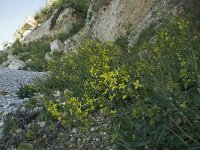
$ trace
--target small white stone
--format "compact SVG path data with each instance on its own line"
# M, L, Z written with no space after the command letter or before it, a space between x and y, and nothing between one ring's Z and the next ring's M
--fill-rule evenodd
M71 133L77 133L77 129L75 128L73 129L72 129Z
M95 131L95 128L93 126L90 131L93 132Z
M38 122L38 125L42 128L45 126L46 122L44 121L40 122Z

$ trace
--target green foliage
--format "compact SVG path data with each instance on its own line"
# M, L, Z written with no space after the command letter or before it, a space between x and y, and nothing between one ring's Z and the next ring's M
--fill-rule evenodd
M19 40L16 40L14 44L13 45L13 49L12 54L15 55L19 56L19 60L20 59L27 62L26 63L23 69L30 70L30 69L36 71L43 71L47 69L47 60L45 60L45 54L50 51L50 41L40 41L32 42L28 44L21 44Z
M62 42L63 42L70 37L69 33L64 31L60 31L62 32L57 33L55 37L57 38L55 39L57 39Z
M144 43L131 51L123 51L111 43L100 43L88 40L87 44L83 45L75 52L70 52L63 57L60 61L52 62L49 67L52 72L44 87L48 87L50 91L59 90L64 93L60 101L48 100L45 105L48 111L66 127L75 126L86 128L99 123L95 119L95 114L108 118L113 122L112 128L109 130L111 137L117 144L119 149L175 149L194 148L199 146L200 142L199 135L195 133L200 132L198 126L200 124L199 117L199 87L200 85L198 64L200 63L200 55L198 47L198 42L199 38L193 33L189 22L182 18L175 17L171 23L157 33L155 42L151 44Z
M119 46L124 49L128 49L129 42L127 37L123 36L118 37L115 41L115 44Z
M50 62L48 68L51 72L45 81L38 82L39 91L44 94L43 106L46 113L55 119L48 119L53 122L56 120L62 124L62 128L61 132L53 133L56 144L66 145L67 148L79 149L80 147L84 149L91 149L91 140L98 139L105 150L115 145L114 149L151 149L167 149L171 150L178 149L199 149L200 145L200 87L200 69L198 65L200 61L199 27L200 23L197 18L196 20L190 19L179 16L171 19L169 23L162 27L162 29L156 30L152 26L146 36L142 34L136 47L131 48L127 51L123 49L126 39L120 38L114 43L105 43L89 40L75 51L71 51L64 55L59 59ZM68 147L66 143L67 136L63 133L69 132L76 127L78 133L75 139L82 139L86 136L90 140L90 145L79 140L73 142L72 147ZM43 130L33 128L32 130L26 130L25 137L31 141L38 141L37 136L41 136ZM154 38L154 42L148 42L153 34ZM60 91L60 96L55 96L55 91ZM188 16L191 11L199 12L198 10L188 10ZM90 132L92 127L98 132ZM102 132L107 134L108 136L101 135ZM48 130L53 131L55 130L48 127ZM36 106L35 100L31 103ZM33 133L38 133L36 137ZM30 143L22 140L25 143ZM54 144L53 148L57 147Z
M18 147L18 150L34 150L34 147L32 145L25 143L20 143Z
M19 118L15 117L14 117L11 115L7 115L5 119L3 120L4 122L3 130L4 134L6 134L16 132L16 131L18 128L20 123Z
M52 14L53 11L51 11L53 10L46 7L45 7L41 9L40 10L40 11L35 14L34 19L37 20L37 23L42 23L46 21Z
M0 120L1 120L3 116L3 112L0 112Z
M55 8L59 8L63 6L65 4L69 4L74 6L72 7L74 7L78 10L82 12L82 13L86 15L87 13L88 8L89 6L90 0L54 0L53 3L53 7Z
M65 31L61 31L55 35L55 38L61 41L62 42L63 42L68 39L68 38L73 36L74 35L79 31L82 29L83 25L84 24L73 24L71 28L68 32Z
M198 147L200 143L199 139L200 137L196 133L200 129L195 125L200 124L200 121L196 117L200 115L199 111L193 111L199 109L199 94L198 90L200 85L199 78L199 71L198 66L200 59L199 50L197 45L198 43L198 38L191 32L192 28L190 26L189 22L182 18L174 18L173 21L156 35L156 41L153 45L142 44L138 57L134 57L133 65L131 66L133 73L140 77L144 89L142 96L132 109L132 114L125 111L128 117L121 122L121 129L122 131L119 137L119 141L123 144L118 148L124 148L126 147L131 148L164 149L181 149ZM128 119L132 120L131 122L126 120ZM129 125L127 129L127 124Z
M1 64L8 59L7 58L8 53L4 51L0 51L0 64Z
M41 14L46 15L48 12L48 8L45 7L41 9L40 12Z
M37 92L35 86L32 84L27 84L29 85L25 85L19 88L18 92L17 90L17 95L18 97L23 99L24 98L30 98L34 96L34 92L35 94Z
M36 13L34 17L37 21L38 23L42 23L44 22L53 14L54 10L58 9L57 15L55 15L55 16L59 15L62 10L67 7L71 7L75 8L79 13L80 11L82 16L83 15L86 19L87 11L89 6L90 0L54 0L52 6L48 8L49 7L45 7L43 8L38 12ZM56 21L53 18L54 22ZM58 18L56 17L55 17L56 19Z

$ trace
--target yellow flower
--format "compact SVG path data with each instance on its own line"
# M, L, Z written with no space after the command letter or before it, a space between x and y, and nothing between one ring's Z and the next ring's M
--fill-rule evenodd
M139 80L137 80L134 82L133 83L135 87L135 89L141 88L142 86L139 82Z

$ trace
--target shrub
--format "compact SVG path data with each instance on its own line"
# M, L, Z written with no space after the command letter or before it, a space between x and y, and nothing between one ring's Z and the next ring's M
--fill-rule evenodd
M65 4L69 4L73 5L76 9L80 11L84 14L86 15L84 16L86 16L90 1L91 0L55 0L54 2L53 0L53 5L55 8L59 8L63 6Z
M60 31L60 32L56 34L55 38L62 42L63 42L70 37L69 33L64 31Z
M73 36L74 35L79 31L80 31L83 26L83 24L73 24L71 28L68 32L66 31L61 31L55 35L55 38L61 41L62 42L63 42L68 39L68 38Z
M19 60L20 59L24 61L27 61L23 69L27 69L26 70L30 69L36 71L45 71L47 68L47 60L45 60L45 54L48 52L50 52L50 42L49 40L45 41L38 41L32 42L28 44L21 44L19 40L16 40L14 44L13 45L13 49L12 54L19 56Z
M74 129L78 132L76 139L89 139L90 144L75 140L71 146L75 149L91 149L93 141L98 139L102 149L107 149L111 148L116 149L199 149L200 142L200 138L199 134L200 130L200 104L199 100L200 96L200 89L199 68L200 60L199 41L200 39L197 27L198 21L192 22L180 16L174 18L163 28L154 33L155 39L154 43L149 43L149 38L146 38L138 43L137 47L131 48L126 52L116 44L99 42L90 40L76 50L63 55L60 59L50 62L48 66L51 72L47 80L40 82L38 86L45 95L44 107L51 115L55 119L63 125L62 133ZM71 141L61 137L59 144L66 145L61 142ZM53 93L58 90L62 93L58 97L54 96ZM92 128L98 132L90 132ZM107 137L102 133L107 133ZM153 33L151 28L150 33ZM67 136L62 134L63 137ZM55 139L58 139L56 135Z
M41 9L40 10L40 11L35 14L34 19L37 20L38 23L43 23L44 22L51 16L53 11L50 9L46 7L45 7Z
M8 53L4 51L0 51L0 65L7 60Z
M80 14L86 17L88 8L89 6L90 0L54 0L52 6L49 8L47 8L45 7L40 10L40 12L36 13L34 17L38 22L38 23L42 23L46 21L53 13L54 10L58 9L58 16L59 14L66 6L66 5L72 7L73 7L78 11L82 13Z
M36 93L36 89L33 84L29 84L27 85L21 86L17 92L18 97L22 99L25 98L30 98L34 96L34 93Z
M118 37L115 41L115 44L119 46L124 49L128 49L129 42L127 37L123 36Z
M112 44L108 43L101 43L90 41L86 44L82 46L75 52L70 52L59 61L51 63L50 69L52 73L45 87L52 91L56 89L65 93L61 101L47 100L45 105L48 111L66 127L75 126L87 129L91 126L100 123L95 119L97 114L112 121L112 125L107 131L111 133L110 139L115 141L119 149L140 149L173 149L196 148L200 143L199 130L198 126L200 122L197 118L200 114L199 109L199 71L198 65L200 62L200 54L198 48L198 40L197 33L191 32L190 24L184 18L174 18L171 23L157 33L155 42L151 44L144 43L131 51L122 51Z

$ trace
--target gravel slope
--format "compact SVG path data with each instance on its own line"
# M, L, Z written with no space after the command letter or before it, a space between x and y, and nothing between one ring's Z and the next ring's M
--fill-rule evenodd
M19 70L15 70L7 68L0 68L0 112L5 113L7 113L16 110L18 106L22 104L27 99L18 99L16 92L21 86L32 82L34 77L42 77L46 74L45 73L39 72L27 71Z

